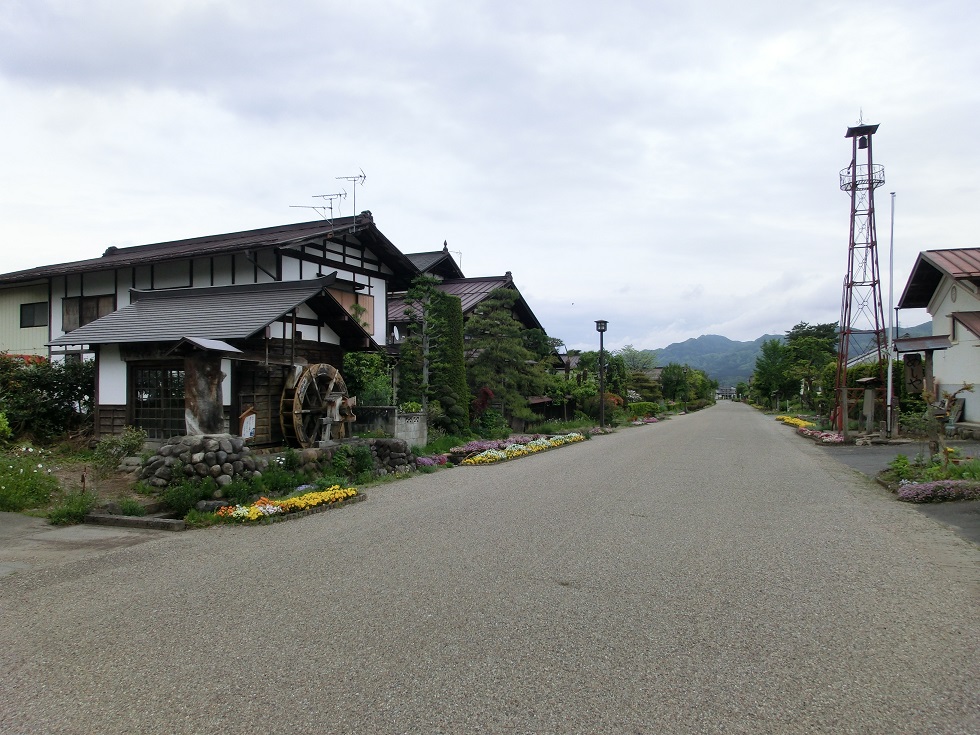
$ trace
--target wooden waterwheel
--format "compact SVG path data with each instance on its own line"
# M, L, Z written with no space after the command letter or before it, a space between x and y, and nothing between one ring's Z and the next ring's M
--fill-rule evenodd
M346 424L354 419L350 409L346 386L339 371L330 364L322 363L305 366L291 387L288 382L281 396L280 411L281 428L286 441L306 448L318 446L318 442L343 438L346 434Z

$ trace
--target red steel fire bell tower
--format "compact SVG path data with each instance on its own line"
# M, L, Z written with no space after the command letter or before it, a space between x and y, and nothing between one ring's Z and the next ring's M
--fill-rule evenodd
M884 184L884 167L873 163L872 138L879 126L860 124L848 128L845 137L852 141L852 156L850 166L840 172L840 189L849 193L851 201L848 267L844 281L840 324L838 358L835 382L835 424L846 437L848 429L847 423L849 399L847 387L847 370L849 361L877 362L878 372L876 394L883 394L884 360L888 357L877 250L874 197L874 190Z

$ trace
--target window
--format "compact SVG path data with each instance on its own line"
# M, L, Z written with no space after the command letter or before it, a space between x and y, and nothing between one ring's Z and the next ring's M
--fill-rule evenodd
M39 327L48 326L48 302L35 302L31 303L21 304L20 309L20 328Z
M157 366L134 366L131 373L133 390L133 424L138 428L144 429L150 439L165 439L186 433L184 391L184 371L176 367L156 365Z
M115 307L115 295L100 295L94 296L66 298L62 300L63 314L62 328L65 333L72 331L114 311Z

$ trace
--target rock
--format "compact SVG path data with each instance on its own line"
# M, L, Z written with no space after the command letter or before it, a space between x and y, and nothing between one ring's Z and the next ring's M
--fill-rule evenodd
M227 454L229 454L234 451L231 440L229 436L222 436L218 441L219 449Z
M217 485L221 488L223 488L229 485L234 481L230 474L222 474L216 478Z
M195 506L196 509L202 512L207 512L212 513L229 504L220 500L200 500Z

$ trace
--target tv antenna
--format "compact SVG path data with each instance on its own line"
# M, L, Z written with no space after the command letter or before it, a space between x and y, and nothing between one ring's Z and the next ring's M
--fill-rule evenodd
M363 185L366 179L366 175L362 168L359 175L335 177L338 180L346 181L351 183L352 191L352 204L353 214L356 218L357 213L356 198L356 189L358 184ZM353 231L353 226L350 231Z
M291 208L309 208L315 210L323 219L332 224L334 216L334 201L346 198L347 194L345 190L339 193L320 195L313 195L313 198L321 198L326 202L322 205L290 205ZM339 203L338 205L338 216L339 214Z

